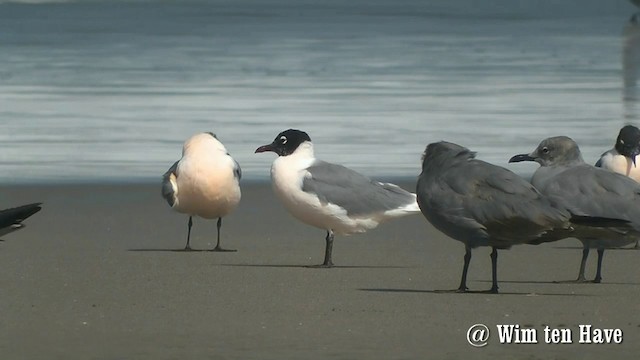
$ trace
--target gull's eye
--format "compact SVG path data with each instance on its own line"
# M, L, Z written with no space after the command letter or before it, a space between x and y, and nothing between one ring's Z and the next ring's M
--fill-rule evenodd
M549 153L549 149L547 147L543 147L542 149L542 153L544 154L548 154Z
M281 136L280 139L281 144L283 144L283 145L287 143L287 139L286 136Z
M624 141L624 140L620 139L619 142L622 146L623 145L625 144Z

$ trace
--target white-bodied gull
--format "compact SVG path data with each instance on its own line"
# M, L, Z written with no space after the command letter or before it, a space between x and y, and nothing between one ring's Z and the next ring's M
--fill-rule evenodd
M637 165L640 160L640 129L632 125L626 125L620 130L614 147L601 155L601 156L594 166L625 175L631 178L637 182L640 182L640 167ZM635 246L636 250L640 248L638 241L636 241Z
M472 249L481 246L492 246L492 287L487 292L498 293L497 270L497 249L509 249L512 245L523 244L535 244L562 239L573 231L571 214L565 209L555 205L538 191L528 182L507 169L479 160L475 159L475 152L456 144L443 141L427 145L423 155L422 170L417 183L417 191L418 203L425 217L441 232L465 245L464 263L460 284L456 292L468 292L466 282Z
M33 203L3 210L0 211L0 237L23 228L26 226L22 222L29 217L41 210L41 203Z
M601 155L600 159L596 162L595 166L627 176L640 183L640 167L638 167L640 160L640 129L632 125L625 125L620 131L615 143L614 147Z
M187 241L184 250L191 250L190 243L190 237L193 215L208 219L218 218L217 225L217 245L212 251L236 251L220 248L220 231L222 223L222 218L232 212L237 206L241 197L239 182L241 175L241 170L239 165L229 154L224 146L213 133L208 132L195 135L187 140L184 145L181 159L173 164L169 170L163 175L162 194L172 208L179 212L189 214Z
M324 263L317 267L332 267L332 249L334 234L348 235L355 233L361 233L374 228L380 223L386 220L419 212L415 194L408 192L393 184L374 181L363 175L343 166L322 161L315 158L313 145L307 133L299 130L289 129L278 134L272 143L258 148L255 153L270 151L280 156L273 162L271 169L271 178L274 191L285 207L293 216L305 223L327 231Z
M594 247L598 252L597 272L593 282L600 283L602 278L601 271L604 249L620 247L633 243L640 235L640 185L628 177L587 164L583 160L578 146L570 137L558 136L543 140L532 153L513 156L509 162L534 161L541 165L533 175L531 182L542 193L568 209L572 213L577 215L620 220L616 223L606 224L573 235L583 243L583 253L577 282L585 282L584 272L589 249ZM625 226L621 226L624 221Z

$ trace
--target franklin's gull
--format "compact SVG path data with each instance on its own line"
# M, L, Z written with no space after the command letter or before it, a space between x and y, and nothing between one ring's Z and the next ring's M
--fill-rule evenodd
M640 182L640 167L638 167L637 161L640 160L640 129L632 125L627 125L621 129L615 143L614 148L602 154L600 158L596 163L595 166L621 174L628 176L637 182Z
M222 223L222 218L232 212L237 206L241 197L239 182L241 175L241 170L239 165L229 154L224 146L213 133L208 132L195 135L185 142L182 153L182 158L173 164L169 170L163 175L162 194L170 206L177 211L189 215L187 241L184 250L191 250L190 243L190 237L193 215L208 219L218 218L217 225L217 245L212 251L237 251L220 248L220 230Z
M289 129L278 134L271 144L261 146L254 152L258 153L270 151L280 156L272 163L271 176L273 189L287 210L300 221L327 231L324 262L317 267L333 267L332 250L334 233L346 235L356 233L361 233L374 228L380 223L386 220L419 212L415 194L408 192L393 184L377 182L348 168L316 159L312 142L307 133L299 130Z

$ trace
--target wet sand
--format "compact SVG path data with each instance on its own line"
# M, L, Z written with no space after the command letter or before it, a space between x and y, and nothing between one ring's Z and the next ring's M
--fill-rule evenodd
M322 263L325 232L299 223L284 211L266 183L244 183L241 207L223 222L223 247L238 249L238 253L179 252L185 243L187 217L171 211L159 194L159 184L0 186L0 208L36 201L44 202L43 210L27 221L26 229L4 236L0 246L0 358L7 359L427 359L492 358L565 359L636 358L640 347L640 250L617 250L605 252L602 284L558 284L553 281L575 278L580 258L579 241L572 239L539 246L522 246L499 252L500 295L438 293L458 286L464 246L435 231L420 214L390 222L366 234L335 238L333 269L311 269L304 266ZM620 328L625 336L623 344L599 345L577 344L580 323L602 328ZM500 344L495 330L498 323L533 327L538 333L538 344ZM472 291L490 288L489 249L474 250L468 281ZM191 245L196 249L211 249L215 244L215 221L194 220ZM475 323L486 323L492 331L488 346L474 349L466 340L467 329ZM543 326L573 329L573 344L544 345ZM594 251L588 264L587 275L593 278L596 255Z

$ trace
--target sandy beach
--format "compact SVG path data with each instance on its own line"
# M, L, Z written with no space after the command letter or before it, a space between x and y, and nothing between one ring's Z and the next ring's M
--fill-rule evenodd
M389 222L366 234L335 238L334 255L335 269L314 269L304 267L322 262L325 232L302 224L286 213L266 183L243 182L243 199L237 211L223 221L223 247L238 249L238 253L178 252L185 243L187 216L173 212L161 198L159 182L152 184L21 185L0 187L0 205L4 208L36 201L44 202L43 210L28 220L26 229L4 236L0 246L0 358L5 359L431 359L488 358L567 359L636 358L640 348L640 250L618 250L605 252L602 284L561 284L553 281L576 278L581 251L577 239L536 246L522 246L499 252L500 295L438 293L458 286L464 246L438 232L420 215ZM587 324L597 328L620 328L624 335L623 344L578 344L578 326ZM474 250L468 281L472 291L490 288L489 249ZM538 330L538 344L499 344L496 328L498 324L516 324ZM195 220L191 244L196 249L211 249L215 244L215 221ZM475 323L486 324L492 332L487 347L475 348L467 344L466 331ZM574 344L544 344L543 327L572 329ZM596 255L594 251L587 266L588 277L593 278ZM406 189L414 189L411 180L402 183Z

